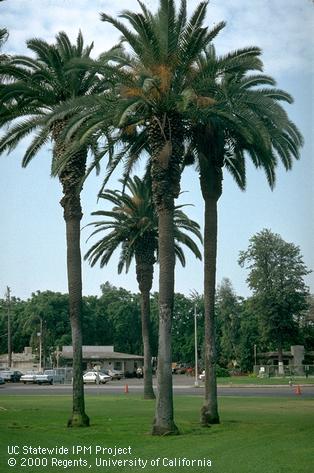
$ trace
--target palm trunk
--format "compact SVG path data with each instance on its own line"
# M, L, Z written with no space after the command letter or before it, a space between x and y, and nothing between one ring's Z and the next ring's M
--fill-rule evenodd
M173 305L174 285L174 264L175 258L173 242L173 211L167 210L157 212L159 215L159 260L160 266L159 289L159 329L158 352L157 379L158 388L155 415L152 434L157 435L177 434L178 430L174 422L173 401L172 368L172 357L171 334Z
M153 389L152 368L152 361L150 339L150 291L145 291L141 293L141 309L142 331L143 346L144 358L144 368L143 372L144 380L144 399L155 399L155 394Z
M215 296L216 274L217 236L217 200L208 196L205 200L205 217L204 240L204 293L205 315L205 392L204 403L201 412L201 424L205 426L212 424L219 423L217 396L216 369L215 315Z
M182 132L183 128L179 117L175 115L169 116L164 115L151 124L149 131L149 141L152 152L151 159L151 169L153 200L158 216L158 232L159 266L160 270L159 279L159 331L158 350L157 383L158 387L154 422L152 431L153 435L161 435L178 434L178 429L174 422L173 401L172 370L172 344L171 335L174 297L174 276L175 260L174 237L174 199L178 197L180 192L180 181L184 149Z
M71 156L65 166L59 174L59 178L63 189L63 198L60 202L64 210L64 218L66 225L67 259L67 268L69 299L69 313L72 337L73 355L73 400L72 415L68 422L68 427L78 427L89 426L89 418L85 412L82 358L82 318L81 314L82 298L81 252L80 249L80 224L82 217L82 211L80 198L81 182L85 174L87 151L83 149ZM54 123L53 135L55 142L53 159L57 161L61 159L65 150L65 144L60 138L64 123L62 121Z
M154 236L152 239L148 237L145 241L141 240L135 253L137 279L141 296L141 312L142 334L144 358L144 368L143 372L144 378L144 399L155 399L152 377L152 369L150 335L150 291L152 286L153 276L153 265L155 260L154 255Z
M67 241L67 265L68 279L69 301L69 310L72 336L73 356L73 401L72 416L68 422L68 426L74 427L81 426L89 426L89 419L85 412L82 360L82 323L81 316L82 294L81 262L80 241L80 230L81 212L74 214L70 211L68 217L65 206L66 237ZM81 208L80 203L80 198L77 196L76 205L77 210Z
M217 256L217 203L222 193L222 170L223 160L217 159L224 154L219 154L215 148L215 141L211 134L211 128L204 130L207 134L207 145L206 154L200 155L200 179L201 189L205 204L204 221L204 280L205 336L205 395L200 417L201 425L206 426L219 423L218 405L217 398L216 363L217 363L215 332L216 332L215 311L216 262Z

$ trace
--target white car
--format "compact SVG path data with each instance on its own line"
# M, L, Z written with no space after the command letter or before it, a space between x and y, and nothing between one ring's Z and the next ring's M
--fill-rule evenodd
M21 376L20 381L24 383L24 384L29 383L36 383L36 377L42 373L30 371Z
M51 372L53 370L45 370L44 373L43 373L36 375L36 383L40 385L43 384L48 384L52 385L53 383L53 376Z
M86 383L104 384L111 380L111 376L108 375L104 373L95 371L88 371L90 372L86 372L83 376L83 382Z

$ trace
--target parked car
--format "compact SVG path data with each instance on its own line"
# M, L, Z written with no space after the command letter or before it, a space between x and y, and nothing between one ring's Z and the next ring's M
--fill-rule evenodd
M52 385L54 380L53 373L53 371L51 370L45 370L44 373L37 374L35 377L36 383L40 385L43 384L48 384Z
M1 371L0 376L7 382L19 382L22 375L24 374L19 371L11 370L3 370L5 371Z
M4 385L5 384L5 380L0 376L0 385Z
M44 375L46 375L50 377L53 381L53 384L59 383L60 384L64 384L65 382L65 373L63 368L56 368L52 369L49 369L44 371Z
M90 372L86 372L83 376L83 382L86 383L93 383L97 384L97 382L104 384L111 380L111 376L100 371L99 372L95 371L88 371Z
M119 380L124 377L124 372L120 370L110 369L108 371L109 376L113 379L115 379Z
M28 383L32 383L35 384L36 382L36 376L40 374L42 374L37 372L32 371L28 371L28 372L21 376L20 381L24 383L24 384Z

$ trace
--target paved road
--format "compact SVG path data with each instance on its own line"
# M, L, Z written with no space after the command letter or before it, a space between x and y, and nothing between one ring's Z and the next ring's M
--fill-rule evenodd
M281 397L294 398L298 397L307 398L314 398L314 385L310 386L301 386L301 395L297 395L295 387L285 386L267 386L262 387L258 386L250 387L228 387L224 386L218 387L218 395L223 396L274 397ZM26 385L18 383L8 383L4 386L0 386L0 397L3 395L71 395L72 391L72 387L68 385L47 385L40 386L29 384ZM86 395L104 395L108 394L125 395L125 385L127 381L129 394L130 395L134 394L139 395L143 392L143 385L142 380L135 380L131 379L129 380L113 381L104 385L94 386L96 385L85 385L85 391ZM190 378L188 384L185 379L181 381L174 380L174 395L190 395L203 396L204 392L204 387L195 388Z

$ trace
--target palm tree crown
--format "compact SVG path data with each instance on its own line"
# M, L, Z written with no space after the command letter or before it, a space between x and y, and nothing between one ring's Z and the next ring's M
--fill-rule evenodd
M246 184L245 161L245 154L249 156L256 167L264 169L269 185L273 188L275 181L275 169L280 159L287 170L291 169L293 158L299 159L299 150L303 142L302 136L296 126L289 118L285 109L281 106L280 102L292 103L293 99L287 92L270 86L276 86L274 79L261 73L249 73L253 70L262 71L263 65L259 58L261 51L257 48L251 47L229 53L227 56L217 57L213 46L209 46L200 56L198 63L198 72L194 86L194 90L186 98L186 104L189 108L189 114L194 115L195 119L191 122L192 136L188 160L193 161L192 153L202 169L202 161L212 160L214 166L220 169L224 167L232 174L241 189L245 189ZM211 101L210 107L200 107L196 105L201 99L205 106Z
M61 121L50 122L52 114L56 107L75 98L102 91L105 86L92 68L88 67L88 62L84 63L89 57L94 44L84 47L83 38L80 31L75 45L72 45L66 33L60 32L56 37L56 44L49 44L45 41L40 39L32 39L27 41L28 48L35 54L35 58L24 56L15 56L2 67L2 72L10 80L0 88L0 97L6 105L6 113L2 114L0 124L12 123L11 127L0 140L0 152L12 151L23 138L30 134L35 134L23 157L22 164L24 168L38 152L41 147L51 139L56 143L65 124ZM51 166L54 174L55 165ZM74 65L78 66L74 71Z
M108 232L89 249L85 256L93 267L99 260L101 268L108 263L114 251L121 245L120 258L117 271L121 273L124 267L128 271L132 260L137 252L146 252L147 261L155 262L157 258L158 246L158 218L152 200L150 183L134 175L134 179L128 178L125 184L130 193L109 190L100 194L100 198L115 204L111 211L96 211L91 214L109 219L97 221L91 223L96 229L90 237L102 232ZM202 242L202 239L198 223L188 218L186 214L181 210L182 206L177 206L174 213L175 231L175 253L181 264L185 266L185 256L180 244L183 244L191 250L197 258L201 259L201 254L194 240L185 232L187 231L193 234Z

